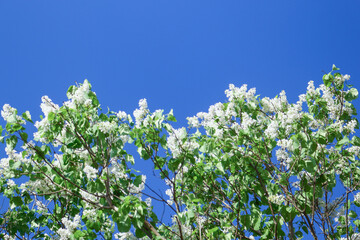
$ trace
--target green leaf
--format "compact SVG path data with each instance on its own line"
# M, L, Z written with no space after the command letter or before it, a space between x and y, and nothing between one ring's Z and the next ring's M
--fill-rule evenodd
M126 161L132 163L130 164L134 164L135 163L134 158L132 155L127 154L125 157Z
M334 63L332 66L332 71L340 70L340 68L337 68Z
M85 237L83 236L87 235L80 230L78 230L74 233L74 237L76 238Z
M355 88L351 88L347 93L345 96L345 100L347 101L351 101L357 99L358 97L358 90Z
M28 117L31 116L29 111L27 111L23 113L22 116L24 119L32 123L33 123L32 119Z
M216 164L217 169L223 174L225 174L225 172L223 166L221 162L220 162Z
M140 229L136 229L135 232L135 236L138 238L142 238L146 236L145 232Z
M142 182L142 176L141 175L137 175L134 181L134 185L137 187L139 187L139 186Z
M27 142L28 136L29 135L25 132L20 132L20 135L23 141L23 142Z
M351 143L356 146L360 146L360 138L356 136L355 135L352 139Z
M323 75L323 80L324 84L326 87L330 87L331 83L332 85L333 79L333 75L330 73Z
M49 121L55 120L54 119L55 117L55 113L53 112L49 112L47 117Z
M10 149L14 149L15 148L18 141L17 137L14 135L10 136L12 137L6 139L6 143L7 145Z
M14 205L15 203L15 206L19 206L23 205L23 201L22 201L21 197L17 196L16 197L12 197L11 201Z
M105 186L103 182L99 179L97 179L96 182L96 186L97 192L101 192L100 193L104 191L105 190Z
M77 139L75 139L75 140L67 145L68 148L72 149L76 149L81 147L82 146L81 142Z
M173 114L173 111L172 108L167 117L167 119L168 121L177 122L177 121Z

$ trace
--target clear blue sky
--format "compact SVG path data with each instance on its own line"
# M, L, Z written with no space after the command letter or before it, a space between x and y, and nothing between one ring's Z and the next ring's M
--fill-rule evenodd
M351 83L360 89L360 2L353 0L334 1L284 0L275 1L263 0L228 0L224 1L202 0L191 1L187 0L176 1L162 0L114 1L74 0L52 1L30 0L0 1L0 78L1 84L0 105L8 103L21 111L29 110L35 120L41 113L40 108L41 96L47 95L55 102L61 104L66 98L65 92L69 86L88 78L104 109L108 106L113 111L124 110L131 114L141 98L147 98L150 109L173 109L180 124L186 123L185 118L208 109L209 105L225 100L224 91L230 82L239 86L246 83L251 87L256 87L258 95L273 97L284 88L290 101L295 101L298 95L305 92L308 80L314 80L317 85L321 83L322 71L328 72L333 63L352 76ZM0 148L0 155L4 155L4 150ZM360 107L358 100L355 107Z

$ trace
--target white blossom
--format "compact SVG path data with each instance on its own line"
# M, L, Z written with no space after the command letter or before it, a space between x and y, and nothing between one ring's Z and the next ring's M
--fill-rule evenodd
M43 113L44 113L45 117L46 118L50 112L54 112L55 110L59 109L59 107L58 105L53 103L51 99L47 96L44 96L41 98L42 102L40 105L41 108Z
M92 167L91 166L86 164L85 168L83 170L85 173L88 179L95 179L97 177L98 171L98 170Z
M245 130L248 130L252 125L256 123L256 120L252 119L248 114L249 113L244 112L242 113L241 124L241 128Z
M198 117L194 116L193 117L189 117L185 118L188 120L188 125L195 128L199 128L201 126L199 121Z
M285 201L285 197L282 195L271 195L268 197L269 201L270 201L275 204L280 205Z
M10 188L16 186L16 184L12 179L8 179L7 182L7 186Z
M127 113L123 111L119 111L116 115L120 120L127 120L128 118L128 114L125 114Z
M61 219L62 223L64 224L65 228L60 228L57 232L59 235L61 240L65 240L70 239L70 237L74 231L80 224L80 217L78 214L77 217L76 215L72 221L69 217L65 217Z
M115 239L122 240L135 240L137 239L131 232L128 232L124 233L116 233L115 235Z
M149 111L148 110L147 100L144 98L139 100L139 109L136 109L133 113L133 114L135 118L136 126L139 127L143 121L146 115Z
M117 125L115 122L103 121L105 122L100 122L96 124L96 125L100 131L104 133L105 134L112 132L116 129Z
M354 119L350 121L343 127L351 133L355 133L355 130L354 130L357 124L357 121Z
M169 201L168 199L167 202L170 206L171 205L173 204L173 189L171 188L172 189L168 189L165 191L166 195L170 196L169 197Z
M278 133L277 134L279 126L277 121L275 120L273 120L268 126L264 133L265 133L266 136L272 139L275 139L277 137Z
M354 201L360 203L360 192L358 192L354 197Z

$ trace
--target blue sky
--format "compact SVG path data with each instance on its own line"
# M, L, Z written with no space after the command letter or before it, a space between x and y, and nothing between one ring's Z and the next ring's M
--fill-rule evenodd
M258 95L273 97L284 88L290 101L296 101L298 95L305 92L308 80L314 80L316 85L321 84L322 73L329 71L333 63L352 76L351 83L359 89L360 69L360 26L359 1L310 1L306 0L252 1L235 0L219 1L208 0L156 1L90 1L51 1L39 0L29 1L19 0L15 1L0 1L0 78L1 84L0 105L8 103L22 112L29 109L35 120L41 113L39 106L43 95L47 95L55 102L60 104L66 100L66 91L70 85L88 78L104 109L121 110L132 113L141 98L147 98L150 109L164 109L167 113L172 107L180 125L187 123L185 118L207 110L210 105L225 100L224 92L230 82L240 86L245 83L250 87L256 87ZM358 100L355 107L360 107ZM5 154L2 148L0 154Z

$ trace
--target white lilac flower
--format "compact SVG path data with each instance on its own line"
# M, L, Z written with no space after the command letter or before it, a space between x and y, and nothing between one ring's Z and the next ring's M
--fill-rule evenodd
M85 79L83 84L74 91L74 93L72 93L68 94L68 98L72 100L73 100L73 102L80 105L85 103L88 98L89 100L89 96L88 95L90 91L90 85L87 79Z
M199 145L197 142L193 141L190 139L186 139L187 137L187 133L185 128L182 128L178 129L172 129L172 131L167 139L167 144L172 153L174 158L178 157L183 151L187 152L191 152L199 147Z
M16 109L11 107L9 104L4 104L3 106L3 110L1 111L1 115L5 121L9 121L8 119L13 116L16 115Z
M59 107L58 105L53 103L51 99L47 96L44 96L41 98L42 102L40 105L41 108L43 113L44 113L45 117L46 118L50 112L54 112L55 110L59 109Z
M309 81L308 84L307 91L307 95L311 97L315 97L315 96L319 95L319 93L315 88L314 83L313 81Z
M4 240L15 240L15 237L12 237L6 234L4 237Z
M69 217L65 217L61 219L62 223L64 224L65 228L61 228L57 230L57 232L59 235L61 240L65 240L69 239L72 234L76 228L80 225L80 216L78 215L76 216L75 216L73 220L69 220L71 219Z
M115 115L121 120L127 120L128 118L128 114L127 116L126 112L122 111L120 111Z
M354 201L360 203L360 192L358 192L354 197Z
M284 202L285 198L283 195L270 195L268 198L270 202L274 203L275 204L280 205Z
M253 125L256 121L249 116L248 113L244 112L243 111L241 121L241 125L240 125L242 129L247 130Z
M18 116L16 115L17 111L16 109L12 107L8 104L4 104L3 106L3 110L1 111L1 115L5 121L10 122L8 123L13 123L17 122L21 124L26 124L25 120L20 116Z
M97 213L95 209L85 209L83 212L83 216L85 216L89 219L93 219L96 218L97 214Z
M42 213L47 213L48 211L48 210L45 204L40 201L36 200L35 201L35 205L36 205L39 212Z
M354 130L357 124L357 121L354 119L352 120L345 125L344 128L346 129L351 133L355 133L355 130Z
M227 97L230 102L234 100L235 99L240 98L244 98L246 96L247 86L246 84L242 85L241 88L236 87L232 84L230 84L229 87L230 88L226 90L225 93Z
M139 101L139 109L135 109L135 111L133 113L136 122L136 126L139 127L143 121L146 115L149 111L148 110L147 100L145 98L140 100Z
M200 125L198 117L194 116L192 117L187 117L186 119L188 120L188 124L190 127L199 128L200 126Z
M115 235L115 239L122 240L133 240L137 239L131 232L128 232L124 233L116 233Z
M272 139L275 139L277 137L278 133L277 134L279 126L277 121L275 120L273 120L268 126L264 133L265 133L266 136Z
M173 203L173 192L172 187L171 189L167 189L165 192L167 196L168 195L169 196L169 200L167 200L167 203L170 205L174 204Z
M83 198L88 201L95 202L95 203L99 201L99 198L95 196L94 195L89 193L82 190L80 190L80 194L82 197Z
M146 198L145 201L146 205L149 207L151 207L152 199L150 198Z
M89 165L88 166L87 164L83 170L85 173L88 179L95 179L97 177L98 171L98 170L94 168Z
M142 175L141 178L141 182L138 187L136 186L135 186L132 182L129 187L129 191L134 194L139 194L144 190L145 186L146 179L146 175Z
M360 147L358 146L352 146L347 149L348 151L356 156L359 156L360 151Z
M115 122L111 122L105 121L106 122L101 122L97 124L98 127L100 131L104 133L105 134L109 133L115 130L117 126Z
M291 139L279 139L277 142L277 146L281 147L283 149L288 149L290 151L294 150L293 149L293 140Z
M7 182L7 186L10 188L16 186L16 184L12 179L8 179Z

